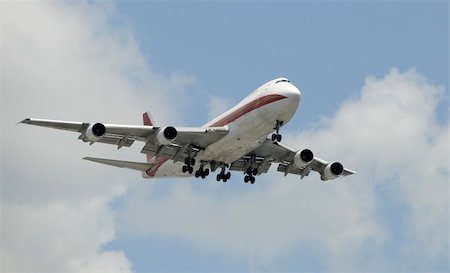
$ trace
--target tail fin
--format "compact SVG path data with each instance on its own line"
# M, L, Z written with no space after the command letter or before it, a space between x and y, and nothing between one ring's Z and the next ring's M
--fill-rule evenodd
M146 111L148 112L143 113L143 124L149 126L157 126L157 125L150 111Z
M143 124L147 126L157 126L157 125L150 111L146 111L148 112L143 113ZM147 162L150 162L153 158L153 156L148 154L147 155Z

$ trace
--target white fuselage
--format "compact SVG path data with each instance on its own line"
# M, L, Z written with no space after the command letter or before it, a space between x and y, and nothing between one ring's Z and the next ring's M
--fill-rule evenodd
M213 127L228 126L229 132L225 137L210 145L204 150L200 151L196 157L197 166L194 166L194 170L198 169L202 160L221 162L226 164L231 163L247 154L262 144L269 134L275 131L275 127L277 120L282 121L284 125L292 118L298 107L301 97L300 90L284 78L280 78L268 82L257 89L235 106L226 112L204 125L203 127ZM168 160L161 164L158 164L154 177L179 176L191 176L187 173L182 173L183 162L175 162Z

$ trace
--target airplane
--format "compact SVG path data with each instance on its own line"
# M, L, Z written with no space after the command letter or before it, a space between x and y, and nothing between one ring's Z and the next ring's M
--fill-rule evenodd
M131 146L136 140L144 143L141 153L147 154L147 162L135 162L101 158L87 157L83 159L112 166L131 169L142 172L143 178L182 177L194 176L203 179L220 168L215 180L225 182L231 178L230 170L244 172L244 183L255 184L255 176L267 173L272 164L278 164L277 171L287 174L300 175L301 180L312 171L319 173L322 181L326 181L356 173L348 169L338 162L330 162L317 158L310 149L297 150L281 143L282 137L280 130L295 115L301 99L301 91L286 78L277 78L262 85L250 94L234 107L200 127L188 127L158 126L150 112L143 113L143 125L125 125L78 122L27 118L19 123L71 131L80 133L79 139L90 144L101 143L116 145L118 149Z

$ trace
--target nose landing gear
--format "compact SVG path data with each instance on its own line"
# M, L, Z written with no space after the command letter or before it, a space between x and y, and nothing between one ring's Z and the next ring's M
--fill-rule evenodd
M276 123L275 128L272 128L276 130L276 133L272 134L272 137L271 138L273 142L281 142L282 138L281 134L279 134L279 130L282 125L283 125L283 121L277 120Z

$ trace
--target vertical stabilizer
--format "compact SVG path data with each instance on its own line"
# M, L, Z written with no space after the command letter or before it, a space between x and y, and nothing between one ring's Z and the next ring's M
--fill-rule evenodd
M147 126L157 126L157 125L150 111L146 111L148 112L143 113L143 124ZM153 156L148 154L147 155L147 162L150 162L153 158Z
M143 113L143 124L149 126L157 126L157 125L150 111L146 111L148 112Z

